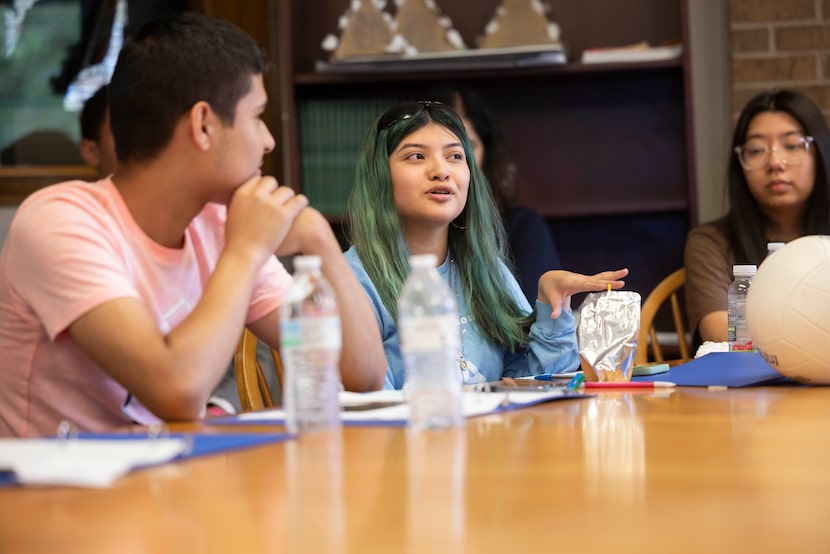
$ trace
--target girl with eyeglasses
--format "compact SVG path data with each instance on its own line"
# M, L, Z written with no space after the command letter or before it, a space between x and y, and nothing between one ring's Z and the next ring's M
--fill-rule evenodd
M474 159L473 150L461 120L451 108L436 101L397 105L383 114L368 132L358 156L354 185L349 199L350 235L352 245L345 255L375 308L388 364L385 387L399 389L404 385L404 370L397 329L397 299L409 271L409 255L432 253L439 259L438 270L457 296L461 331L459 369L465 384L545 373L556 373L576 369L579 363L574 320L570 307L570 295L582 292L623 288L628 269L602 272L591 277L562 270L546 272L539 280L537 299L533 310L506 263L506 242L500 216L486 180Z
M689 233L685 250L687 312L691 329L701 341L725 342L727 338L727 289L732 280L732 265L737 264L760 264L766 255L768 242L788 242L803 235L830 234L830 199L827 170L830 159L830 132L825 118L820 109L804 95L789 89L761 93L749 101L742 111L734 131L727 189L730 208L723 218L697 227Z

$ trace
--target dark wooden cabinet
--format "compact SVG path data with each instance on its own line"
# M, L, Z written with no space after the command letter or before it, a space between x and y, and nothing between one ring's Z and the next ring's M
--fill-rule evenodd
M315 72L316 63L329 55L320 47L325 34L339 34L338 22L351 0L262 0L261 11L270 24L264 36L259 22L256 27L277 66L268 81L273 103L271 124L281 148L273 167L283 181L307 193L313 203L336 222L342 214L342 206L351 185L351 174L356 150L369 123L393 101L416 98L434 85L452 83L472 86L484 97L507 138L520 175L523 203L540 211L546 218L566 268L587 273L624 266L631 268L629 288L645 294L663 277L681 265L685 237L691 223L697 221L686 0L629 0L625 2L550 0L551 16L559 25L571 62L561 66L489 69L457 67L427 71L372 72L341 74ZM656 44L678 40L685 45L683 57L666 61L584 65L577 61L585 48L630 44L640 41ZM438 4L470 48L498 8L500 0L437 0ZM395 2L388 1L387 10L394 14Z

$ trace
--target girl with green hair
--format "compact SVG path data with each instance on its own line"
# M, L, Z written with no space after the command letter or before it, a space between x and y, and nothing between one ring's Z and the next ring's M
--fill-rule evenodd
M397 300L409 270L409 256L417 254L434 254L440 263L437 269L455 293L459 309L460 337L459 367L464 384L573 370L579 365L574 319L570 309L570 297L575 293L623 288L627 268L588 276L565 271L547 271L539 280L536 308L532 309L507 264L505 232L488 184L475 159L462 122L451 108L435 101L401 104L388 110L370 127L357 160L354 185L348 203L351 244L345 256L371 300L378 320L388 364L385 388L401 389L405 378L397 326Z

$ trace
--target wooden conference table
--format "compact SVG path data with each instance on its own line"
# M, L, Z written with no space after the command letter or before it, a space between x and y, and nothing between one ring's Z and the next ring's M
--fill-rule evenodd
M404 428L364 427L194 459L133 472L108 489L36 488L0 488L0 553L200 553L204 552L393 553L635 552L640 553L712 552L785 553L830 552L830 388L779 386L717 391L682 387L670 393L602 391L591 398L560 401L502 414L471 419L459 430L410 434ZM221 431L229 429L206 425L190 428Z

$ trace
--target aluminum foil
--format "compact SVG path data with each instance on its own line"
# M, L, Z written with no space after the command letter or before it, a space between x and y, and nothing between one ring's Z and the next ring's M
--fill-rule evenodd
M577 330L577 335L583 372L588 380L599 381L617 382L630 380L637 343L640 318L641 300L639 293L632 291L605 291L588 294L580 308L580 319Z

